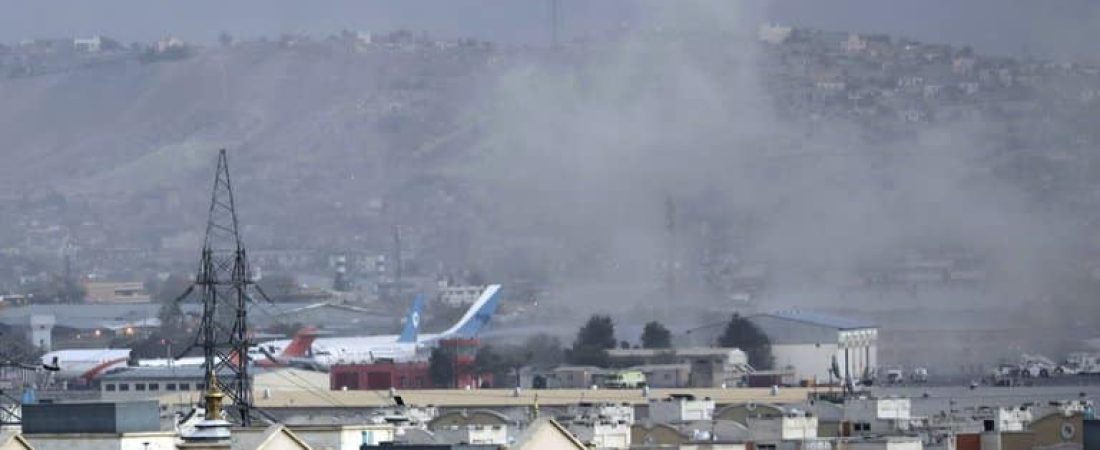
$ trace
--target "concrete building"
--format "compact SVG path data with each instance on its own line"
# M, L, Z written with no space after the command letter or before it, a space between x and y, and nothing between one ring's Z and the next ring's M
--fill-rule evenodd
M635 410L633 405L629 403L595 402L582 402L566 406L566 415L572 418L579 418L585 420L606 420L631 424L635 423Z
M53 328L56 323L56 319L53 315L39 314L29 316L28 340L31 344L44 351L52 350L52 332Z
M884 437L845 439L838 441L835 448L837 450L923 450L923 443L919 437L907 436L886 436Z
M547 418L534 420L509 448L516 450L543 450L547 449L562 450L587 450L588 448L583 442L573 435L563 426L555 420Z
M789 410L780 415L765 415L751 416L746 419L751 438L758 445L763 444L777 445L782 441L795 441L816 440L818 424L816 417L801 411Z
M608 351L610 358L617 363L631 363L644 365L634 368L647 374L647 384L651 387L708 387L735 386L751 369L747 362L747 356L742 350L734 348L708 347L681 347L669 349L612 349ZM667 364L687 365L687 380L682 380L682 368L669 366ZM678 379L684 383L674 385Z
M646 386L653 388L678 388L690 386L691 375L691 366L687 364L649 364L645 365L631 367L630 370L636 370L642 372L645 377Z
M859 435L882 435L907 431L910 427L911 415L911 402L909 398L863 398L846 398L843 409L843 419L840 425L842 435L848 436Z
M715 408L715 402L710 397L699 399L691 395L672 395L662 400L649 400L649 421L664 423L713 420Z
M612 371L592 366L560 366L543 375L545 378L545 387L555 389L583 389L598 385L602 377L608 376Z
M99 402L83 403L35 404L23 405L23 436L34 448L42 450L70 450L74 448L96 450L170 450L175 448L177 434L173 431L161 431L158 404L152 401L121 403L105 403Z
M459 442L471 444L490 444L503 445L509 443L510 433L515 429L513 421L507 416L495 411L485 409L453 411L443 414L430 421L427 426L442 442Z
M84 285L86 292L86 301L89 303L147 303L151 301L151 296L145 289L144 284L139 281L137 282L86 282Z
M606 449L625 449L631 447L631 424L606 420L564 419L562 424L576 439L591 447Z
M301 437L282 424L274 424L264 428L253 427L247 428L233 428L231 432L231 450L312 450L311 446Z
M451 442L464 443L478 445L503 445L508 443L508 427L505 425L451 425L437 428L433 431L439 440L446 442Z
M100 398L106 401L121 401L165 397L172 397L184 404L199 400L205 387L202 367L192 366L183 367L129 367L103 375L99 381ZM313 371L291 368L274 368L272 369L257 369L252 373L253 386L258 398L269 397L274 392L290 391L295 392L306 390L324 391L328 390L328 374ZM219 376L230 376L226 373Z
M151 432L100 433L55 433L27 434L23 436L35 450L71 450L75 449L86 450L172 450L177 447L177 433L173 431L153 431Z
M287 425L291 431L312 448L320 450L357 450L363 445L375 445L379 443L394 441L396 434L394 425L385 423L379 424L364 423L362 424L313 425Z
M788 310L749 317L770 339L776 368L792 368L798 378L823 384L831 379L835 382L846 380L857 381L876 372L878 357L878 328L871 324L853 319L816 312L797 310ZM835 367L839 371L840 381L832 370Z

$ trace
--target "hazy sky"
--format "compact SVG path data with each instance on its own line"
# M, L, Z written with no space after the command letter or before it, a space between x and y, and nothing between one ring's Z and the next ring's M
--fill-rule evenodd
M99 33L127 41L145 41L169 34L210 42L222 30L241 36L274 35L286 32L331 33L340 29L389 30L399 28L425 30L436 34L472 36L503 42L544 43L548 40L550 0L233 0L150 1L146 0L0 0L0 40L9 42L32 37L49 37ZM842 30L884 31L925 40L972 44L985 52L1028 54L1045 57L1100 60L1095 43L1100 37L1100 5L1092 0L746 0L752 21L775 21ZM646 25L646 11L656 4L667 9L669 0L560 0L564 35L597 33L618 27Z

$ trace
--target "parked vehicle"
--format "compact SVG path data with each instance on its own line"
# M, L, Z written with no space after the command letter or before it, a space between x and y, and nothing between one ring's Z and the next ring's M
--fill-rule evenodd
M625 370L616 373L608 377L604 382L604 387L611 389L635 389L644 387L646 383L645 375L641 371L633 370Z
M928 372L927 368L921 367L915 367L910 375L910 380L914 383L926 383L928 380Z
M894 368L892 369L888 369L886 373L886 380L888 384L899 384L905 381L904 372L901 368Z

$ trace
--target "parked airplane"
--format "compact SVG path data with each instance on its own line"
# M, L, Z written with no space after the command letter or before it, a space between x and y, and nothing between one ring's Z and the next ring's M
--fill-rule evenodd
M75 379L82 378L86 380L92 379L111 369L126 366L129 360L131 349L73 349L71 350L61 350L48 352L41 357L42 364L51 366L56 368L55 377L63 379Z
M49 352L42 356L41 360L44 367L55 372L57 378L91 380L111 370L128 366L131 359L131 349L69 349ZM319 368L309 355L311 346L317 335L316 329L307 328L298 332L279 354L264 352L260 345L254 346L249 352L249 358L256 367L299 367L315 369ZM175 359L145 359L137 361L138 367L176 367L201 366L204 362L202 357L186 357Z
M428 345L433 345L441 339L459 338L466 339L475 337L489 322L499 304L500 285L489 285L470 307L458 322L448 329L440 333L430 334L419 334L420 318L424 300L422 296L417 297L406 317L403 331L398 335L384 335L320 338L315 341L313 347L313 355L317 363L324 368L336 363L367 363L379 360L407 361L416 358L418 348ZM288 341L276 341L265 344L269 350L281 349Z

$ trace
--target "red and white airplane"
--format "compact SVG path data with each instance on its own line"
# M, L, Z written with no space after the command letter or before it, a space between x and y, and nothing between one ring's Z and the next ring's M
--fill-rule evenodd
M111 370L130 365L131 349L70 349L49 352L43 355L41 360L44 367L48 367L56 373L55 377L63 379L79 379L90 381ZM311 353L312 345L317 336L317 330L313 328L304 328L298 332L286 347L277 355L265 351L259 344L250 349L248 356L253 365L259 367L297 367L317 370L319 367L313 360ZM175 359L148 359L136 361L138 367L176 367L201 366L204 362L202 357L186 357Z

